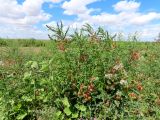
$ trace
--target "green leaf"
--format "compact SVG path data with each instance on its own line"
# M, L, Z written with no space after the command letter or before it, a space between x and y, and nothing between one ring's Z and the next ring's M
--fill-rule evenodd
M85 112L87 108L85 107L87 106L81 105L76 104L75 107L79 110Z
M57 111L59 112L56 112L56 116L59 117L60 116L62 112L61 111Z
M50 61L49 59L49 64L50 64L54 61L53 57Z
M86 110L86 106L82 105L79 106L79 107L81 111L85 112Z
M17 116L16 119L21 120L23 120L27 115L26 111L25 113L22 113Z
M79 105L77 104L75 106L79 111Z
M21 103L17 103L19 104L13 107L15 112L17 112L19 109L20 111L21 105L22 107Z
M45 62L40 63L42 64L40 71L44 71L44 72L48 70L49 68L49 63L45 61Z
M35 61L34 60L31 66L32 69L37 69L38 67L38 63Z
M25 80L30 78L31 76L31 71L29 72L25 72L24 75L23 79Z
M79 112L75 113L72 114L72 118L78 118L78 113Z
M71 112L69 107L67 107L64 109L64 113L68 116L71 115Z
M25 65L26 67L30 67L33 62L34 61L28 61Z
M67 97L66 97L62 99L62 102L64 106L69 107L70 107L70 105Z
M30 83L32 85L36 84L35 83L35 80L33 78Z
M22 99L27 102L32 102L32 98L31 98L27 96L22 96Z

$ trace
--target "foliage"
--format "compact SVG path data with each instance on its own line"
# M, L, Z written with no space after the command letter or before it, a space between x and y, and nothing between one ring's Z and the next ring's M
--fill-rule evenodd
M49 41L45 40L41 40L29 39L20 39L16 40L12 39L0 39L0 47L11 47L14 45L12 44L18 43L16 44L20 47L45 47L48 43L49 45Z
M0 46L7 46L7 41L3 39L0 38Z
M56 24L56 27L47 25L46 26L49 30L53 32L53 35L48 34L49 38L52 40L66 40L67 39L67 35L69 30L69 26L66 30L64 30L64 26L62 22L61 20L61 22Z

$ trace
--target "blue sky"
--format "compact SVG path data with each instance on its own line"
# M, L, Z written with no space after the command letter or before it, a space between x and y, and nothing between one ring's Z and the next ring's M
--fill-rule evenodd
M0 0L0 37L19 38L31 38L44 39L48 39L47 35L48 33L47 29L46 29L45 25L55 25L56 22L61 21L66 25L64 26L69 26L74 29L75 28L80 28L83 24L88 23L94 26L103 26L104 28L112 33L121 33L126 36L130 34L135 34L133 33L138 32L138 34L142 40L153 40L157 36L160 31L160 0L149 1L145 0Z

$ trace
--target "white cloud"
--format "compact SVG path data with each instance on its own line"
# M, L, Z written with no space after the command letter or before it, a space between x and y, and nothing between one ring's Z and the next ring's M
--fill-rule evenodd
M104 25L120 27L133 26L145 25L150 23L155 20L159 20L160 18L160 13L150 12L145 14L138 12L130 12L132 13L124 12L120 12L115 14L106 13L102 13L98 15L91 15L87 18L89 18L88 21L92 22L94 24Z
M32 29L31 30L33 34L34 32L36 37L36 32L40 30L34 29L34 26L38 23L42 21L46 21L50 19L51 17L51 15L47 13L42 9L42 5L46 2L55 3L61 2L63 0L26 0L21 4L18 3L17 0L0 0L0 25L1 27L5 25L5 27L10 27L8 28L3 28L5 29L9 29L8 33L4 33L7 37L7 34L10 35L14 36L15 35L11 33L11 30L13 30L16 36L16 30L17 32L18 33L22 35L20 35L22 38L24 34L24 38L27 33L28 35L29 36L33 36L28 32L31 32L27 30L30 29L28 30ZM33 32L32 30L36 30L37 31ZM2 35L0 37L5 35L0 34ZM21 30L22 32L19 31ZM3 32L2 30L1 32ZM47 34L46 35L47 37Z
M16 0L0 0L0 5L1 3L0 10L0 24L5 24L26 25L32 25L41 21L45 21L49 19L52 16L49 14L45 13L42 9L42 5L44 2L44 0L25 0L22 5L18 4Z
M89 4L93 3L97 1L100 1L98 0L72 0L68 1L65 1L62 6L63 9L65 9L64 14L69 15L75 15L88 14L92 12L93 11L95 10L93 9L88 9L86 6Z
M55 3L59 3L65 0L51 0L51 2Z
M150 12L146 14L137 14L137 16L133 17L130 21L130 23L132 23L136 25L141 25L146 24L152 21L153 20L160 19L160 13Z
M35 27L32 26L28 27L30 26L25 26L21 27L13 25L1 25L0 28L0 37L5 38L29 38L44 39L48 39L48 35L47 37L48 32L44 30L41 30Z
M141 37L143 40L150 41L156 39L154 38L158 38L157 37L160 32L160 24L153 24L151 25L146 25L142 27L139 27L139 31L141 35Z
M44 1L42 0L25 0L22 6L22 11L24 11L26 15L31 16L35 16L39 15L42 11L41 10L42 5Z
M22 6L17 4L17 1L15 0L0 0L0 17L13 18L17 19L23 17L24 17L24 15L21 10L22 10Z
M137 11L139 8L141 4L139 2L131 1L124 0L117 3L118 4L113 5L115 11L121 12L122 11L130 12Z

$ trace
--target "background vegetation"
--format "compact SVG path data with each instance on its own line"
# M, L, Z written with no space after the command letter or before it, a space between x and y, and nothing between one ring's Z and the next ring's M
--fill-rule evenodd
M105 119L112 120L139 120L160 120L160 77L159 73L160 67L160 55L159 51L160 47L159 43L153 42L138 42L135 36L130 37L130 41L126 42L123 42L120 36L111 35L100 27L96 31L88 24L84 25L82 29L69 36L67 35L69 28L64 30L62 22L53 27L47 26L54 33L48 37L50 37L51 41L21 40L0 40L0 111L0 119L5 120L60 120L83 119L94 119L101 120Z

